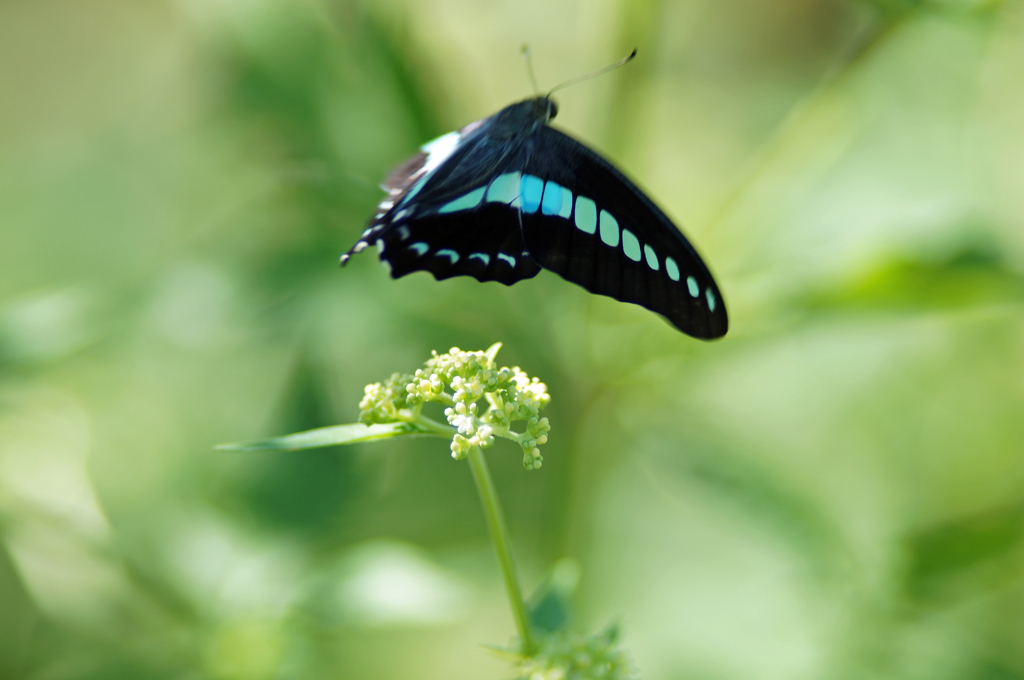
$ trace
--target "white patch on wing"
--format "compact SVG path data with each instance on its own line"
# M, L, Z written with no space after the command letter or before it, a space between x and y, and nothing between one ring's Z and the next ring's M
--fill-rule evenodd
M428 154L422 170L422 174L429 174L441 164L450 156L457 146L461 136L459 132L451 132L427 143L422 146L421 150Z

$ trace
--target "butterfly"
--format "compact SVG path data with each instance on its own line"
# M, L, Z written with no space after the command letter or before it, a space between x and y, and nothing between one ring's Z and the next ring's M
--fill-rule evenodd
M461 275L511 285L547 269L593 293L640 305L659 314L685 334L705 340L724 336L729 323L720 291L700 256L669 218L617 168L586 146L548 125L558 111L549 94L521 101L422 146L420 152L395 170L382 186L388 193L362 236L341 259L341 264L374 243L394 279L423 269L439 280Z

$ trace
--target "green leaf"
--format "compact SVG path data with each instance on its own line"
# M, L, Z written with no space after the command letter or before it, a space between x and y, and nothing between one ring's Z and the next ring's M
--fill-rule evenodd
M561 558L552 568L541 584L528 599L527 603L531 624L535 630L547 633L565 629L570 622L571 614L571 597L579 582L581 567L574 558Z
M362 424L351 424L326 427L253 442L220 444L214 447L218 450L296 450L320 448L338 445L361 443L402 436L437 434L410 423L389 423L366 426Z
M943 258L891 259L830 288L821 288L797 304L811 311L827 309L838 311L951 309L1018 302L1024 299L1024 278L1007 261L1000 251L985 246L969 246L947 254Z
M958 579L972 573L973 577L969 582L972 592L977 591L980 585L995 586L1000 582L1000 565L1006 570L1014 570L1019 561L1020 548L1024 543L1024 505L1015 504L990 509L982 513L954 518L941 524L921 529L905 537L903 544L907 564L904 589L912 599L921 600L929 599L956 589ZM991 567L987 573L976 572L986 567Z

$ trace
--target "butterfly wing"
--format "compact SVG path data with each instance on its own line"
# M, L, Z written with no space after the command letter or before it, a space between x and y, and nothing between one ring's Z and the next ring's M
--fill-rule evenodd
M726 309L716 283L694 248L665 214L614 166L579 142L546 125L536 134L536 149L530 154L523 171L524 182L532 182L536 186L527 203L525 192L521 209L526 248L535 262L594 293L643 306L663 316L684 333L704 340L723 336L729 327Z
M729 325L721 293L700 257L668 217L610 163L569 136L542 124L526 128L500 119L506 111L518 112L516 104L488 118L425 145L422 152L395 171L384 186L389 192L372 223L342 261L374 243L395 279L418 270L430 271L438 280L460 275L511 285L546 268L594 293L643 306L662 315L683 332L703 340L724 336Z
M421 270L430 272L439 280L461 275L471 276L480 281L497 281L508 285L536 275L541 269L527 253L518 210L519 173L511 169L525 163L524 149L519 140L498 141L485 134L489 118L423 146L423 151L396 170L383 187L390 191L370 226L351 250L342 257L342 265L354 254L375 243L394 279Z

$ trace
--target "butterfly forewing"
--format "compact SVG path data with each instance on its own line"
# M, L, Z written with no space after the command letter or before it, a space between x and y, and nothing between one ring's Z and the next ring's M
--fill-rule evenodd
M534 154L528 164L529 174L546 178L538 209L530 213L524 208L523 223L527 249L541 266L593 292L641 305L666 317L674 326L695 337L707 339L724 336L728 325L727 316L716 284L697 253L671 221L638 188L603 158L559 131L544 126L539 133L538 148L551 152Z
M472 133L480 122L459 131L464 137L431 169L430 153L416 156L391 175L385 187L394 186L393 197L381 204L383 209L352 252L357 252L370 243L376 243L382 260L388 263L394 279L415 271L429 271L439 280L461 275L471 276L480 281L496 281L509 285L537 274L541 269L528 255L523 237L517 208L518 184L505 170L524 162L518 145L496 146L485 136ZM427 166L427 172L416 176L422 166ZM440 142L444 136L424 148Z

